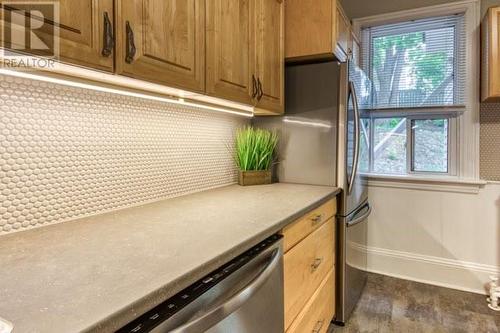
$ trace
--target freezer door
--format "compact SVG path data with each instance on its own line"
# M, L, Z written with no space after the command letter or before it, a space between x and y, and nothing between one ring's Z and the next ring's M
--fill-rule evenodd
M336 322L340 324L345 323L348 319L359 299L365 286L367 278L367 252L366 254L368 218L371 212L371 208L368 201L348 217L339 217L339 244L337 272L338 289L336 312Z

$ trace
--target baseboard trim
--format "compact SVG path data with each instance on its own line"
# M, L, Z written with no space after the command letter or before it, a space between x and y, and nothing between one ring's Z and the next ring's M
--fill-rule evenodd
M449 288L481 294L486 294L485 284L489 282L489 275L500 276L500 267L446 258L425 255L381 248L362 246L355 244L350 244L352 248L358 251L366 252L368 257L368 271L371 272L414 281Z

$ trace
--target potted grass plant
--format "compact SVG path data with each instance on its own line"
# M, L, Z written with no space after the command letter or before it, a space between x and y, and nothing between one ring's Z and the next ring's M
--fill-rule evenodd
M236 162L239 169L239 184L243 186L265 184L270 184L272 179L271 174L271 168L273 164L275 156L275 152L278 141L278 137L276 133L267 130L254 128L249 126L237 130L236 137Z

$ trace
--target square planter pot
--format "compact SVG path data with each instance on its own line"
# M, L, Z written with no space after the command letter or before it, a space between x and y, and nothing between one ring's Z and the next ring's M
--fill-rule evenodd
M272 180L272 173L270 170L266 171L241 171L240 169L239 174L239 179L238 181L239 185L244 186L256 185L271 184Z

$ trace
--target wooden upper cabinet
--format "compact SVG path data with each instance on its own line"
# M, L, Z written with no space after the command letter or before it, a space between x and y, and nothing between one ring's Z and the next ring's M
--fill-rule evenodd
M307 60L317 60L333 58L336 43L337 17L337 0L286 0L286 52L285 56L287 61L291 62Z
M286 0L286 58L287 62L297 62L311 60L331 59L335 57L344 62L353 50L353 40L351 32L351 24L337 0Z
M210 0L206 2L207 9L206 21L207 55L206 82L206 92L211 95L247 104L252 104L253 83L255 50L251 43L253 39L253 19L254 11L253 0Z
M489 9L487 14L484 19L482 25L482 89L481 98L483 102L500 102L500 7L494 7Z
M15 11L29 15L36 20L43 20L44 24L35 34L46 45L53 46L54 35L52 26L59 26L59 57L61 61L106 71L113 71L114 53L114 15L113 0L60 0L59 5L59 18L55 17L51 10L43 11L35 3L44 1L30 1L34 5L27 5L27 1L19 1L20 5L16 6L15 2L3 7L3 17L10 23L6 25L2 21L2 26L8 34L10 30L11 12ZM3 40L3 45L8 48L13 48L22 51L22 45L12 45L10 41ZM31 48L28 53L43 56L47 56L46 52ZM40 10L44 17L37 19L36 14L31 15L31 10L35 11ZM15 38L11 42L15 44Z
M117 48L117 73L143 80L167 85L172 87L202 92L205 90L205 0L128 0L117 2L119 48Z
M284 50L284 7L283 0L254 0L256 13L254 16L255 20L255 47L256 57L255 70L258 88L257 101L255 112L257 115L276 114L280 114L284 112L284 59L285 55Z
M339 59L344 60L352 53L353 44L353 40L350 23L342 8L338 5L336 14L337 18L336 20L337 24L336 35L336 40L337 40L335 52L336 55Z
M46 25L37 32L44 43L51 44L56 26L60 32L60 57L62 61L106 71L170 87L213 96L253 106L257 115L281 114L284 110L284 0L60 0L60 15L54 15L48 10L41 19ZM6 22L16 10L31 10L25 1L19 0L17 4L2 8ZM20 46L8 40L2 40L2 46L19 50ZM1 27L7 31L6 36L14 35L17 28L10 34L9 25L0 20ZM24 52L39 55L51 55L46 51L30 50ZM23 22L31 15L25 14L18 22Z
M286 35L285 39L286 55L287 60L299 59L306 59L310 57L318 58L323 57L331 57L335 43L336 15L336 0L286 0L285 4L286 12Z

